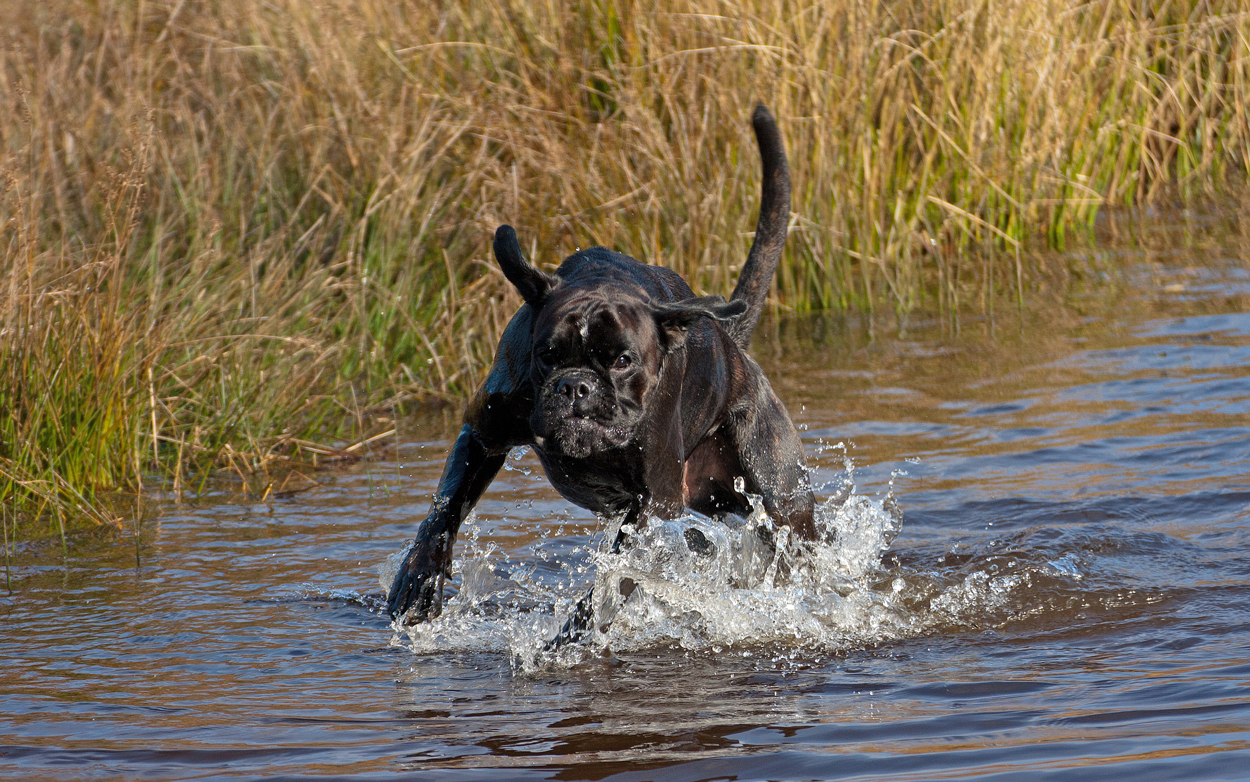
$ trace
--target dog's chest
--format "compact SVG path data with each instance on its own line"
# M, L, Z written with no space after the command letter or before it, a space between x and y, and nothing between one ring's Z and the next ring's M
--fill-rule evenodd
M649 493L644 479L642 451L636 448L625 448L587 458L573 458L547 452L541 448L535 448L550 482L566 500L599 514L612 515L635 508Z

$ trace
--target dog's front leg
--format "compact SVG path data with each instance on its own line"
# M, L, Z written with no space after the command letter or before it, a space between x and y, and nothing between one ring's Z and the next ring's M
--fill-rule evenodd
M592 587L578 602L558 634L544 648L548 650L558 649L568 644L580 643L588 637L593 629L594 615L594 588ZM613 554L619 553L624 540L628 537L627 529L635 529L642 516L641 509L637 508L629 511L623 520L614 539L610 549ZM634 582L626 578L619 587L622 597L627 599L634 589Z
M397 572L388 594L388 610L394 618L411 611L410 618L417 622L427 621L441 612L443 579L451 574L452 550L460 525L504 463L508 451L492 451L485 446L480 435L467 423L463 428L448 458L431 510L419 528L415 541Z
M651 439L643 449L644 453L662 454L646 461L645 470L648 493L628 508L614 538L610 549L613 554L618 553L631 532L646 524L647 517L672 518L680 514L683 509L683 462L681 458L681 430L677 418L671 417L664 426L655 427ZM559 648L570 643L578 643L586 639L594 626L594 589L592 588L576 605L571 615L555 638L546 645L548 649ZM636 585L631 579L625 579L617 586L622 597L628 599ZM676 404L669 408L676 411Z

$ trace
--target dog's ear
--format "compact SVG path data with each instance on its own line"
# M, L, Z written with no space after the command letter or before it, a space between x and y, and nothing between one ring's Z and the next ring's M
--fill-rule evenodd
M505 276L517 289L525 301L535 309L539 307L549 291L558 283L558 278L536 269L523 258L515 229L508 225L501 225L497 230L494 237L493 248L496 259Z
M713 295L694 298L677 302L655 305L654 312L657 324L668 339L668 348L674 349L682 345L689 329L699 318L708 317L721 321L728 321L741 314L749 307L745 301L737 300L727 302L722 296Z

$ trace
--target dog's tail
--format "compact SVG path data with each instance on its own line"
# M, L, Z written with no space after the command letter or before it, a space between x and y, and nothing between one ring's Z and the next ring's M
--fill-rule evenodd
M760 318L773 276L781 258L787 234L791 198L788 165L780 134L774 119L766 107L759 104L753 114L752 121L761 157L763 170L761 208L752 247L730 300L747 302L748 309L726 326L735 343L744 349L748 348L755 328Z

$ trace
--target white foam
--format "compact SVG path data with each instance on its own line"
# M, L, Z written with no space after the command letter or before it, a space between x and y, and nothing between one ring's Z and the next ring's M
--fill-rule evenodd
M446 602L443 615L430 623L396 629L393 642L417 652L490 651L508 654L518 672L526 673L570 666L591 657L663 647L691 652L794 659L796 654L837 652L876 645L952 627L968 626L1008 604L1012 595L1028 587L1029 574L973 570L952 579L882 565L882 556L899 532L902 517L891 493L881 499L856 494L849 478L838 492L816 507L817 542L796 542L767 516L756 497L749 518L712 519L692 513L673 520L652 519L640 530L632 530L620 553L586 548L562 559L558 578L534 564L511 562L492 544L482 544L475 533L467 535L461 549L459 592ZM587 641L555 650L547 648L578 601L593 584L594 625ZM401 554L378 569L385 588ZM609 526L600 541L614 540L617 531Z

